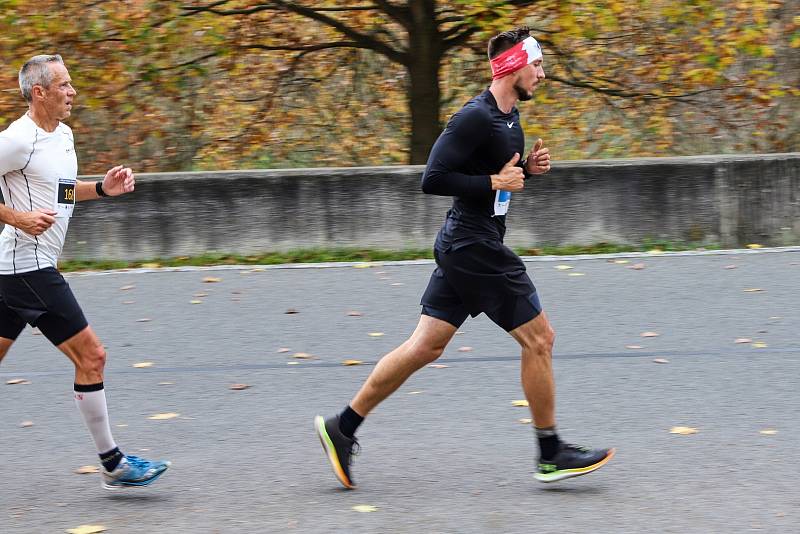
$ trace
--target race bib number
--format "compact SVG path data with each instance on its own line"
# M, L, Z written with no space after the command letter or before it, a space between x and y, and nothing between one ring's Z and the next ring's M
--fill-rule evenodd
M57 218L68 218L72 216L76 199L76 179L71 179L59 178L56 191L55 208Z
M494 205L494 216L502 215L506 215L508 211L509 206L511 197L511 192L498 190L496 194Z

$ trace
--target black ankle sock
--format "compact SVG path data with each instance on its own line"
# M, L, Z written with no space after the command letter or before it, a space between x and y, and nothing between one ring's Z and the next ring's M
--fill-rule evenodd
M348 405L339 417L339 429L347 438L353 438L356 431L364 419Z
M118 447L117 447L112 450L105 453L99 454L100 459L103 466L106 471L110 472L114 470L119 464L124 456Z
M560 440L555 427L550 427L548 428L535 428L539 444L542 459L552 459L558 452L560 444Z

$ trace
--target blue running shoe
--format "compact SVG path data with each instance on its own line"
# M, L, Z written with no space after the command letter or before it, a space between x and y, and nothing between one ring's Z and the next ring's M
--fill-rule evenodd
M149 485L160 477L167 469L172 464L167 461L152 461L134 456L126 455L116 468L110 472L102 470L103 488L111 490L127 487L141 487Z

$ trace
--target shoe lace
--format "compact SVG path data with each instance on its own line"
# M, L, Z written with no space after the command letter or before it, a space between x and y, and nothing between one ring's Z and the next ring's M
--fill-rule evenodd
M128 463L132 466L138 468L143 468L148 466L150 462L146 460L136 456L125 456Z
M562 446L563 448L568 449L575 450L584 453L590 452L592 450L590 447L572 444L566 443L565 442Z
M353 442L351 446L350 454L348 460L348 465L354 465L354 457L360 455L361 451L361 447L357 439L353 437Z

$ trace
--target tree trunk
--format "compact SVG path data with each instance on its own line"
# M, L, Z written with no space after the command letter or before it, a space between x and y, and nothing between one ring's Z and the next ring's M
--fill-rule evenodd
M428 0L413 0L408 3L411 9L412 27L409 32L409 53L410 61L408 65L409 81L407 96L411 117L410 164L425 164L431 148L441 131L441 126L439 118L441 106L440 98L439 73L443 52L443 48L436 20L435 2Z

